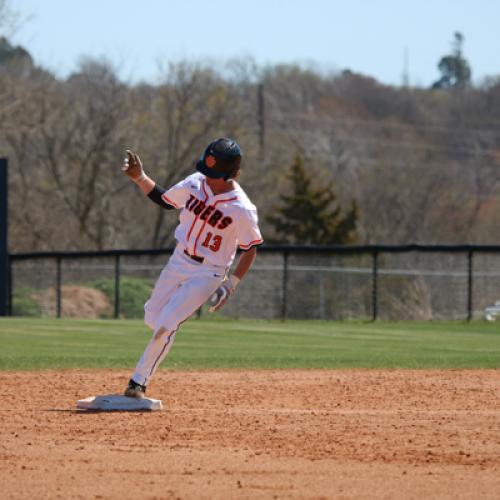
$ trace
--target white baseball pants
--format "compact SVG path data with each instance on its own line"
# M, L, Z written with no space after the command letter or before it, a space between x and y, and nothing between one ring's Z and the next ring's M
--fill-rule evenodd
M141 357L135 369L132 379L142 385L146 385L170 350L173 344L178 327L203 305L221 284L225 276L226 268L196 262L183 253L183 249L178 246L169 260L156 283L151 296L145 305L145 322L153 331L153 336Z

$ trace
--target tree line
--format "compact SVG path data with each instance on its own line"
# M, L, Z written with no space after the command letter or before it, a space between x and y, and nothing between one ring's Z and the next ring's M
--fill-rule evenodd
M112 64L104 60L83 59L74 73L62 81L37 64L25 49L13 46L6 37L0 39L0 154L10 161L10 251L163 247L172 244L176 216L149 203L119 171L125 148L138 150L148 173L166 188L193 171L194 164L207 143L219 136L235 137L244 149L241 183L259 209L263 234L268 241L304 243L344 242L401 244L408 243L498 243L500 220L500 77L492 77L475 87L470 84L471 70L462 55L462 38L456 37L453 51L438 62L441 76L430 89L382 85L371 77L348 71L330 74L296 65L257 66L250 58L229 61L219 67L188 61L166 64L156 84L122 82Z

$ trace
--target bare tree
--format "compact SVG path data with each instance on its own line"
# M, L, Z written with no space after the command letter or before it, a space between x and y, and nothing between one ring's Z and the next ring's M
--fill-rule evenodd
M8 0L0 0L0 36L5 36L13 31L17 27L20 20L20 14L16 11L11 8Z
M229 85L211 69L183 62L176 64L170 64L164 75L162 84L143 99L143 107L147 106L149 113L148 119L144 122L142 113L136 113L136 129L141 124L142 131L136 140L146 159L146 164L152 165L158 182L168 187L191 171L204 146L211 140L220 135L236 135L240 128L236 110L238 105ZM166 211L159 209L155 212L151 241L152 247L160 247L172 243L172 233L167 230L175 221L166 226Z
M242 181L259 208L264 234L271 230L266 218L276 203L276 194L286 188L285 173L295 153L302 153L307 160L308 170L318 184L333 182L342 205L355 199L359 208L358 233L360 242L385 243L493 242L498 221L500 126L498 119L500 88L498 77L481 87L441 92L422 89L399 89L378 84L375 80L351 73L323 76L314 70L291 66L258 69L252 61L233 61L217 71L211 66L181 62L164 68L160 85L126 85L118 80L111 65L105 61L83 60L77 73L62 82L35 66L27 73L15 64L7 70L0 62L0 146L11 159L11 240L14 250L43 249L171 246L176 216L144 201L141 193L118 171L125 148L138 149L148 172L166 188L190 173L207 142L222 135L235 136L244 149ZM259 138L258 85L263 84L266 141L265 155L261 155Z
M31 181L32 161L43 175L37 187L39 197L47 203L43 210L61 213L65 217L66 235L62 239L67 247L79 247L84 243L98 249L113 244L114 230L120 226L120 212L113 202L125 184L119 182L119 164L123 149L124 133L127 124L121 104L124 88L118 81L110 68L104 64L88 61L82 64L80 72L74 75L65 83L54 81L32 91L21 115L34 120L23 127L18 125L9 137L11 147L16 153L23 188Z

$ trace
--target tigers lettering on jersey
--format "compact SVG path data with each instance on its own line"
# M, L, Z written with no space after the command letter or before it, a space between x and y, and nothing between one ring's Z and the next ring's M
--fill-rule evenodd
M233 261L238 248L245 250L262 243L262 238L258 225L257 211L246 194L236 182L232 183L234 189L223 193L216 194L212 191L203 174L197 172L171 187L163 196L164 201L179 209L179 223L175 231L175 238L182 250L193 256L205 258L203 265L212 265L229 268Z
M190 194L185 206L185 208L196 215L202 220L207 222L211 226L218 229L225 229L233 222L232 218L228 216L224 216L224 214L221 210L217 209L212 205L208 205L194 196L193 194Z

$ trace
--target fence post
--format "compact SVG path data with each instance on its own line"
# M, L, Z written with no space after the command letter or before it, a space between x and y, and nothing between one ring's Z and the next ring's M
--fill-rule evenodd
M320 320L324 320L326 316L325 297L325 275L324 273L320 273L319 278L319 304Z
M61 298L62 293L61 289L62 285L62 260L60 256L58 256L56 262L57 266L56 271L56 317L61 319L62 300L62 296Z
M120 313L120 287L121 267L121 263L120 254L115 254L115 276L114 311L114 318L118 320Z
M8 311L8 292L9 274L8 270L9 264L8 241L8 184L7 159L0 159L0 316L5 316Z
M373 255L372 269L372 321L376 321L378 317L378 251L374 251L372 255Z
M473 317L473 251L469 250L467 254L467 266L468 280L467 303L467 321L471 321Z
M13 310L13 276L12 265L12 261L9 257L8 264L8 270L7 283L8 287L7 308L7 314L8 316L12 316Z
M261 161L265 155L265 108L264 91L264 87L262 83L259 83L257 89L258 94L257 103L258 124L259 140L259 151Z
M286 320L287 314L287 299L288 277L288 259L289 255L287 250L285 250L283 255L284 259L283 266L283 279L282 288L283 286L282 295L283 298L282 303L282 321Z

